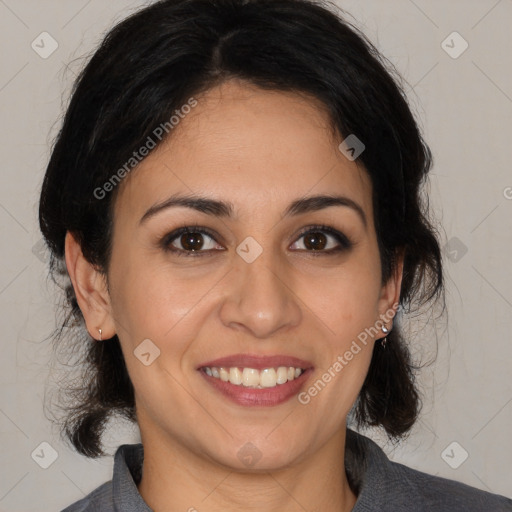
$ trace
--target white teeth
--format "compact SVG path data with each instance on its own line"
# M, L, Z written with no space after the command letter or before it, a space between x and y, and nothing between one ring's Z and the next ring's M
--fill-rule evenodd
M224 368L220 368L219 373L220 371L220 379L225 382L229 381L229 372Z
M260 378L258 370L250 368L244 368L243 371L243 383L242 381L243 386L250 387L255 387L259 385L260 383Z
M263 370L260 374L260 385L263 387L272 387L276 386L277 382L277 376L276 372L273 368L269 368L267 369L263 369Z
M266 368L260 371L249 367L245 368L232 367L230 368L205 367L204 370L207 375L235 385L241 385L245 387L258 388L270 388L287 382L293 380L301 375L304 370L300 368L282 366L277 368Z
M277 384L283 384L287 382L288 378L288 371L286 367L279 367L277 373Z
M231 367L229 371L229 381L233 384L238 385L242 384L243 379L242 378L242 372L236 367Z

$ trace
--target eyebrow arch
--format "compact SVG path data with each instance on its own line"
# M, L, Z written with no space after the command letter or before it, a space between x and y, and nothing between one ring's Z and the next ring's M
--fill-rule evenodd
M162 211L174 207L184 207L196 210L203 213L217 217L234 217L234 208L232 202L225 202L194 195L174 195L167 199L150 207L144 214L138 223L141 224ZM357 213L366 228L367 226L367 219L364 211L360 205L353 200L345 196L329 195L316 195L311 197L300 198L292 202L284 212L283 218L321 210L322 209L333 206L341 206L350 208Z

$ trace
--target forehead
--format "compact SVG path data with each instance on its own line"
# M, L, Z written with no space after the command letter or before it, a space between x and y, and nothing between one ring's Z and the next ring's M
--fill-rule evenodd
M358 202L366 212L371 213L371 182L365 170L354 161L350 161L337 149L341 140L331 129L329 117L322 103L314 98L296 93L264 90L240 81L229 81L196 97L197 105L186 114L182 115L167 139L149 154L122 182L115 208L116 215L142 216L147 208L175 193L199 193L235 203L237 212L254 214L254 206L268 206L270 202L287 203L291 200L307 195L336 193L345 195Z

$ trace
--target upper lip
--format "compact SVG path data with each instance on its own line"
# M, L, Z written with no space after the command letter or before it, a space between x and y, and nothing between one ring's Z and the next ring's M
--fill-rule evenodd
M281 366L286 367L293 367L307 369L312 367L312 363L308 361L292 356L284 355L275 355L269 356L250 354L234 354L205 362L200 364L197 369L205 367L245 367L260 370L267 368L276 368Z

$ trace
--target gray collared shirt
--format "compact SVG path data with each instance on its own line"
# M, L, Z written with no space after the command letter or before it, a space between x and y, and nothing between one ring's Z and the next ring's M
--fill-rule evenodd
M357 501L351 512L409 512L413 511L424 512L458 511L471 512L512 512L512 499L480 490L455 481L430 475L389 460L383 450L372 440L347 428L345 464L348 479L357 496ZM65 508L62 512L153 512L138 492L137 485L141 480L143 457L143 444L122 444L115 453L113 476L112 480L101 485L84 498Z

